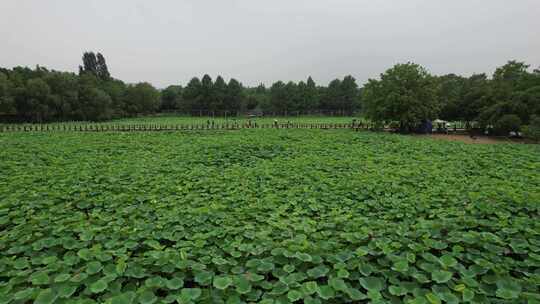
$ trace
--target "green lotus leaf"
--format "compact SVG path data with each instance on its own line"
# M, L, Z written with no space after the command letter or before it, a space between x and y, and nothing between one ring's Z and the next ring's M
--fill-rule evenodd
M457 265L457 261L453 256L449 255L443 255L439 260L440 263L443 267L448 268L453 267Z
M342 268L340 269L339 269L337 273L337 277L342 278L349 278L350 274L346 269Z
M198 299L201 295L202 294L201 289L197 288L183 288L181 291L181 299L185 301L190 301Z
M209 285L212 281L213 275L215 275L211 272L207 271L200 271L195 273L194 281L202 285Z
M345 292L348 288L348 287L344 280L339 278L332 278L328 281L330 286L332 286L333 289L337 291L343 291Z
M454 275L450 272L442 270L437 270L432 273L432 279L438 283L445 283L449 281L452 277Z
M429 303L425 297L417 297L408 301L407 300L407 304L429 304Z
M242 302L239 295L237 294L233 294L229 295L226 301L226 304L241 304Z
M136 293L132 291L128 291L118 295L115 295L115 296L111 298L111 304L132 304L136 297Z
M13 266L15 269L21 270L30 267L30 265L27 259L25 258L20 258L14 261Z
M317 292L318 290L318 285L316 281L307 281L309 282L304 282L302 285L303 289L306 294L311 295Z
M48 288L40 291L36 298L34 302L34 304L51 304L55 302L58 296L57 295L52 289Z
M363 277L359 279L359 281L362 287L369 291L379 291L383 290L385 285L383 280L381 278L375 277Z
M62 273L64 274L60 274L55 277L54 282L64 282L70 279L71 277L71 275L66 273Z
M289 287L285 284L281 282L277 282L277 283L273 285L273 290L272 288L271 294L276 295L280 295L286 293L289 289Z
M312 256L308 254L304 253L296 252L295 257L304 262L311 262L312 260Z
M441 301L437 295L432 293L427 293L425 296L427 299L429 303L434 304L441 304Z
M303 299L304 303L305 304L321 304L322 302L321 303L320 299L315 298L311 297L306 297Z
M440 299L449 304L457 304L460 302L458 297L453 294L454 293L448 292L445 292L438 294L440 298Z
M283 269L285 271L289 273L291 273L295 271L295 266L290 264L288 264L284 266Z
M287 294L287 298L292 302L293 302L297 301L303 297L303 294L300 292L296 290L290 290Z
M93 283L89 286L92 293L98 293L102 292L107 289L108 285L107 281L106 281L102 279Z
M350 298L355 301L358 301L367 299L367 296L363 293L356 289L352 288L349 288L346 290L345 291Z
M470 290L471 289L467 289L465 290L464 290L462 295L463 301L467 302L471 301L474 297L475 295L474 291Z
M392 295L399 296L403 296L407 294L409 292L407 288L401 286L397 286L393 285L389 287L389 291Z
M392 269L399 272L407 272L407 271L409 268L408 261L404 260L401 260L393 264L393 266Z
M325 266L321 265L318 266L310 269L307 272L308 275L313 278L318 278L323 277L327 274L329 270L330 269Z
M145 286L146 286L150 288L161 288L165 286L166 282L167 281L160 276L154 276L156 277L147 278L149 279L145 280Z
M166 284L165 284L168 289L175 290L179 289L184 286L184 280L176 277L168 280L166 280Z
M26 300L30 298L35 294L36 290L35 288L26 288L22 290L15 293L14 295L14 299L17 300Z
M241 294L245 294L250 292L252 290L252 286L250 282L245 276L241 275L234 278L234 284L236 287L236 291Z
M92 259L92 253L89 249L85 248L78 250L77 254L80 258L87 261Z
M226 276L216 276L218 277L214 277L213 284L214 287L219 289L224 290L228 287L233 283L233 281L230 277Z
M357 248L355 252L356 254L357 255L362 257L363 256L369 255L367 254L369 253L367 248L365 247L360 247L358 248Z
M87 264L86 272L90 275L96 274L102 270L103 266L100 261L92 261Z
M57 293L60 298L68 298L72 296L75 292L77 290L77 286L73 284L67 283L63 283L58 285L53 289L55 289Z
M138 299L139 303L144 304L151 304L155 303L158 299L152 291L148 290L144 290L139 296Z
M317 292L319 296L320 297L325 300L328 300L334 297L335 295L334 289L331 288L333 287L326 285L321 285L323 286L319 286L319 288Z
M257 268L257 271L264 272L268 272L274 269L275 265L272 263L264 261L261 261Z
M510 300L510 299L514 299L518 298L522 290L522 288L520 284L516 280L509 278L503 278L505 279L500 279L496 281L497 290L496 291L496 295L497 297Z
M33 285L42 285L49 284L50 280L50 279L49 275L45 272L41 271L42 272L37 272L31 275L30 279Z

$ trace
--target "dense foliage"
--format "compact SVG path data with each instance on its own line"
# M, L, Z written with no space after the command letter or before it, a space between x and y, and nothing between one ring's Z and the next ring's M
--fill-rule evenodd
M292 115L321 113L345 116L360 112L376 122L395 122L404 130L412 130L424 121L438 118L451 121L461 121L482 128L489 127L502 134L507 134L510 122L512 131L525 131L529 134L540 128L533 116L540 116L540 70L529 71L529 66L521 62L511 61L496 70L491 78L484 74L477 74L467 77L452 74L440 76L430 75L426 69L414 63L398 64L381 75L379 80L370 79L361 89L352 76L333 80L326 86L317 85L311 77L299 83L278 81L267 88L262 84L256 87L247 88L234 78L227 81L218 75L214 80L206 73L202 78L194 77L185 85L171 85L160 92L147 83L126 85L122 81L112 78L103 54L88 52L83 55L83 65L79 69L79 74L51 71L39 66L33 69L18 67L11 69L0 69L0 121L37 122L76 120L107 120L112 118L129 117L159 112L174 112L202 116L235 116L241 113L264 113L274 115Z
M336 130L315 132L307 130L244 130L224 133L175 133L5 134L0 137L0 258L0 303L160 303L368 303L537 303L540 299L540 151L536 145L470 145L391 135Z
M475 122L477 126L483 128L491 126L500 133L507 133L508 129L519 130L521 126L531 124L531 118L535 115L540 115L540 71L529 72L529 66L524 63L511 61L505 65L497 68L491 80L484 74L475 74L468 78L452 74L441 76L432 76L423 68L415 64L399 64L381 75L381 80L370 80L364 90L363 101L365 105L365 113L371 118L378 121L394 121L414 125L420 124L421 120L439 118L451 121ZM510 129L509 122L513 125Z
M50 71L45 68L37 66L34 70L27 68L17 67L10 70L0 68L0 114L6 121L46 122L51 121L86 120L98 121L119 117L133 116L139 114L153 113L159 109L160 102L159 91L147 83L128 85L119 80L108 77L108 71L92 72L92 69L81 69L81 75L66 72Z
M399 122L400 129L411 131L415 129L417 124L423 121L435 119L439 112L439 104L436 99L437 85L434 77L430 75L425 69L415 64L407 63L409 64L398 64L381 75L381 80L375 80L371 79L365 86L363 91L366 116L375 121L395 121Z
M244 88L238 80L232 79L227 83L219 75L214 82L209 75L204 75L202 79L193 78L183 90L181 86L170 86L163 91L163 105L167 105L167 110L177 110L184 113L214 115L224 115L224 113L236 114L242 112L250 111L284 115L317 113L321 112L331 114L350 115L360 109L360 91L353 76L347 76L342 80L337 79L331 82L328 87L317 86L311 77L304 81L297 83L291 81L285 83L279 80L268 89L262 84L254 88Z

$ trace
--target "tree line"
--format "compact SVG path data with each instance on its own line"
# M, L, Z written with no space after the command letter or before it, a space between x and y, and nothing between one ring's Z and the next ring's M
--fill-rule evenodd
M286 83L278 81L268 88L262 84L254 88L245 87L237 80L233 78L227 82L222 76L217 76L214 81L207 73L202 78L194 77L184 87L180 85L172 85L162 90L158 90L148 83L127 84L120 80L111 77L105 58L101 53L84 52L78 74L51 70L38 66L34 70L27 67L16 67L12 69L0 68L0 120L16 122L42 122L79 120L88 121L101 121L110 119L163 112L173 112L198 115L235 115L252 111L285 115L322 111L346 114L352 114L360 109L360 91L354 78L350 76L334 80L326 87L316 85L312 78L297 83L290 81Z
M200 79L196 77L190 80L185 87L174 85L168 87L162 91L162 110L196 114L202 112L208 115L216 114L221 116L225 113L235 114L254 111L268 113L278 113L282 115L315 112L313 111L321 111L352 114L360 108L360 91L353 76L346 76L343 80L337 79L331 82L328 87L317 86L310 76L307 80L296 83L291 81L285 83L279 80L267 88L262 84L256 87L243 87L241 83L233 78L227 84L221 76L217 76L214 82L209 75L205 75Z
M19 66L12 69L0 68L0 119L23 122L40 122L76 120L97 121L163 112L174 112L199 115L235 115L248 112L258 112L283 115L290 115L320 112L349 115L358 113L380 124L396 124L402 131L411 131L424 122L438 118L450 121L462 121L478 127L517 131L524 125L535 125L540 119L540 71L530 71L529 66L522 62L510 61L497 69L491 77L485 74L475 74L468 77L452 74L438 76L432 75L423 67L414 63L398 64L381 74L380 79L371 79L360 88L352 76L333 80L327 86L317 85L311 77L299 82L288 82L278 81L269 86L244 87L238 80L233 78L227 81L219 75L214 80L207 74L200 78L194 77L184 86L174 84L160 91L148 83L127 84L111 76L104 56L100 53L84 52L78 74L51 70L38 66L34 69Z
M34 69L23 67L16 67L12 69L0 68L0 114L3 120L7 120L19 122L41 122L78 120L91 121L100 121L114 118L153 113L159 110L160 102L160 92L149 83L127 84L111 77L104 57L101 53L86 52L83 56L83 65L79 67L79 73L61 72L38 66Z
M517 132L525 128L531 136L538 138L540 130L540 70L529 71L529 65L522 62L510 61L506 64L497 68L491 78L484 74L477 74L467 77L451 74L440 76L433 76L424 68L414 63L398 64L382 74L378 80L370 79L363 88L362 101L364 116L382 124L395 123L400 130L407 132L412 131L424 122L438 118L449 121L465 121L471 128L488 129L500 134L507 134L512 131Z

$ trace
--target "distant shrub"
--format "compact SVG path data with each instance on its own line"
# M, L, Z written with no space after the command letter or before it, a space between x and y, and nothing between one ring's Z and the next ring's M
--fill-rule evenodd
M518 132L522 123L521 119L516 115L512 114L506 114L508 115L504 115L498 120L497 120L494 126L497 133L501 134L508 135L509 132Z
M530 121L529 125L523 127L523 135L527 138L529 138L535 140L540 141L540 116L534 115L533 115L530 120Z

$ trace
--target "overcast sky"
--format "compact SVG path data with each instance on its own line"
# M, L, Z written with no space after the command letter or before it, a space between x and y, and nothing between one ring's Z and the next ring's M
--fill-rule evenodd
M0 66L9 68L19 65L33 67L37 64L58 70L77 71L84 50L103 52L112 75L127 82L147 81L161 88L171 84L185 84L192 77L208 73L214 78L218 73L226 78L235 77L246 85L269 84L276 80L299 81L311 74L317 83L326 85L331 79L351 74L362 84L397 63L411 61L421 64L434 74L456 73L466 75L476 72L492 73L494 69L511 59L525 61L535 67L540 66L540 0L243 0L94 0L0 0Z

